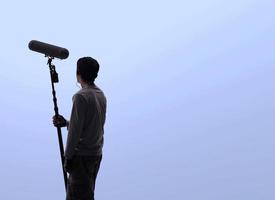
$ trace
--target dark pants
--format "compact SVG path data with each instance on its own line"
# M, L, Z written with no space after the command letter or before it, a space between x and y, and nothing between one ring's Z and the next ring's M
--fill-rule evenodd
M95 184L97 175L100 165L102 157L103 156L74 156L72 162L72 166L69 175L67 187L67 191L66 200L94 200L94 196Z

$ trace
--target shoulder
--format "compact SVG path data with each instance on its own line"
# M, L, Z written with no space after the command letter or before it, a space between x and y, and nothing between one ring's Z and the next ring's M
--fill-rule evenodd
M97 86L96 87L95 85L94 90L97 94L100 94L105 100L106 98L106 97L102 89Z
M85 103L85 98L83 94L82 94L80 90L79 92L75 93L72 98L73 102L78 103Z

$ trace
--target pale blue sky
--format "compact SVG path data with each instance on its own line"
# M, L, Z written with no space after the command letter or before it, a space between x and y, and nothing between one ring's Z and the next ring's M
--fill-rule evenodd
M0 199L10 200L25 199L29 200L64 199L65 195L56 130L51 123L53 112L49 73L44 56L28 50L28 42L34 39L64 47L70 50L70 57L65 60L54 60L61 81L56 86L60 113L69 118L71 106L71 97L78 89L75 84L75 64L78 58L84 56L93 56L100 62L101 68L97 83L105 92L108 99L108 109L105 136L104 156L97 183L96 196L98 200L185 200L273 200L275 196L275 162L274 158L275 144L275 94L274 90L275 62L275 2L270 0L217 1L213 0L127 1L50 1L3 1L0 10L1 34L1 60L0 83L2 87L1 110L0 115L2 136L0 143L1 168L0 173ZM67 132L63 129L63 139L65 143Z

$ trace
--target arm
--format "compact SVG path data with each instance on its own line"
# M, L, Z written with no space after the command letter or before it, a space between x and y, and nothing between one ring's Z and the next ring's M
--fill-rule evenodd
M70 121L66 124L68 124L68 134L66 148L65 155L66 159L71 159L75 153L84 125L85 118L86 112L86 102L84 98L79 94L75 94L73 98L73 104Z

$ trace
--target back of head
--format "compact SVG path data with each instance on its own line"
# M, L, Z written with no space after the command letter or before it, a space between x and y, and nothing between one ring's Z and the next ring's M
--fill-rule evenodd
M91 57L83 57L79 59L78 58L77 65L77 75L80 75L83 81L87 82L88 83L93 83L98 74L99 68L99 66L98 61Z

